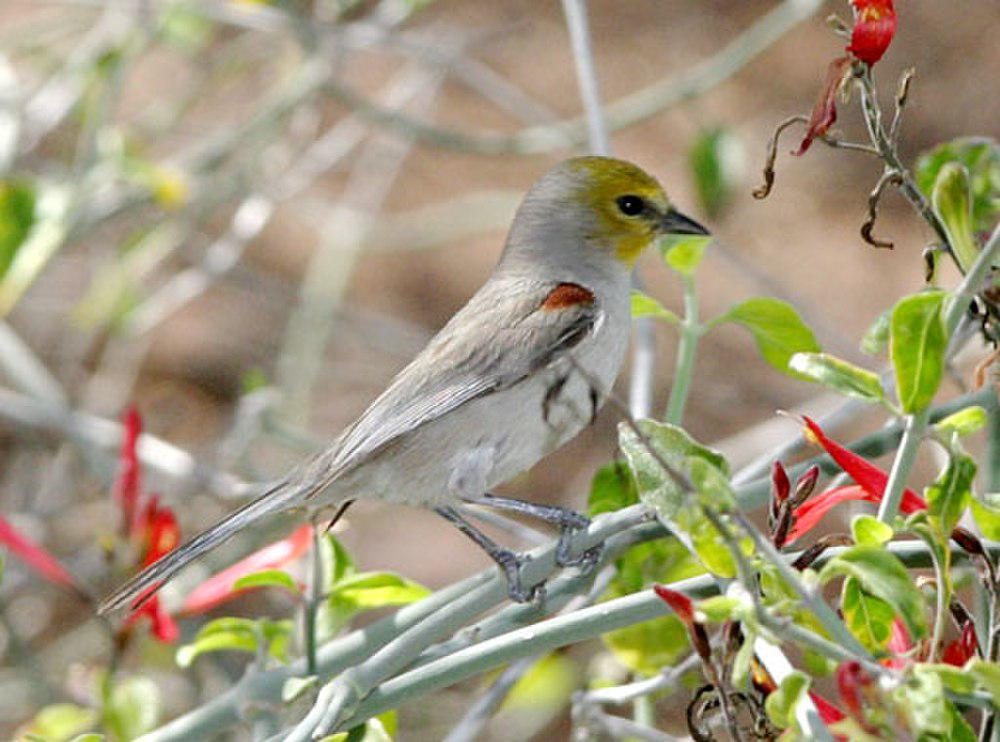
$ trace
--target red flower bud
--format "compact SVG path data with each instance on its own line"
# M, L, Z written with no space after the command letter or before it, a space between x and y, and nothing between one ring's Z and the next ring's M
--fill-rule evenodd
M774 460L772 467L772 494L775 502L780 504L788 498L790 491L790 482L785 468L779 460Z

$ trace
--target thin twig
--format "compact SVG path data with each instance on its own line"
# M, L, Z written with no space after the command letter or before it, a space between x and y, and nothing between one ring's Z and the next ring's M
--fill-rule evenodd
M899 172L892 170L885 170L868 197L868 216L860 229L860 233L865 242L874 247L890 249L894 247L893 242L880 240L874 237L872 233L878 216L879 205L886 189L890 186L899 186L902 182L902 177Z

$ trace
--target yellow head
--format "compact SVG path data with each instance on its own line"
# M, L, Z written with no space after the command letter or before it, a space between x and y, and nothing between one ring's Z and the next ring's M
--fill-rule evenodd
M518 213L508 241L508 249L527 254L537 260L545 253L545 258L587 259L587 252L596 249L603 256L609 254L629 268L655 239L666 234L709 234L703 227L674 209L659 182L633 163L606 157L589 156L569 159L552 169L534 185Z

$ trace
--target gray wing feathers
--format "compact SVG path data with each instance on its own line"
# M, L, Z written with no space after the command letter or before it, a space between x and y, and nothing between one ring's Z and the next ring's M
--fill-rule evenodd
M495 278L484 286L395 379L385 391L329 451L328 470L332 478L358 465L396 439L486 393L510 387L552 362L564 351L575 346L594 329L600 318L600 308L595 304L568 308L557 311L541 311L540 306L556 284L552 282L509 281Z

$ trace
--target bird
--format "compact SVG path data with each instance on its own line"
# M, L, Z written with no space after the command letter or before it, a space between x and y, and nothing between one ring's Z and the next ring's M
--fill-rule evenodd
M339 514L358 498L431 508L478 544L506 574L509 598L519 603L536 599L540 585L524 586L519 573L525 557L497 544L458 512L468 502L538 518L562 529L556 555L558 565L591 568L597 558L593 550L574 559L568 555L572 533L589 525L588 518L568 508L516 500L494 494L494 489L527 470L587 427L607 398L623 364L631 325L631 272L636 261L645 249L665 235L709 235L705 227L675 209L657 180L632 162L603 156L579 156L556 164L529 189L515 213L500 259L486 282L351 425L326 449L297 466L252 501L151 564L108 596L97 609L101 615L128 605L135 609L187 564L264 517L299 508L314 513L337 508Z

